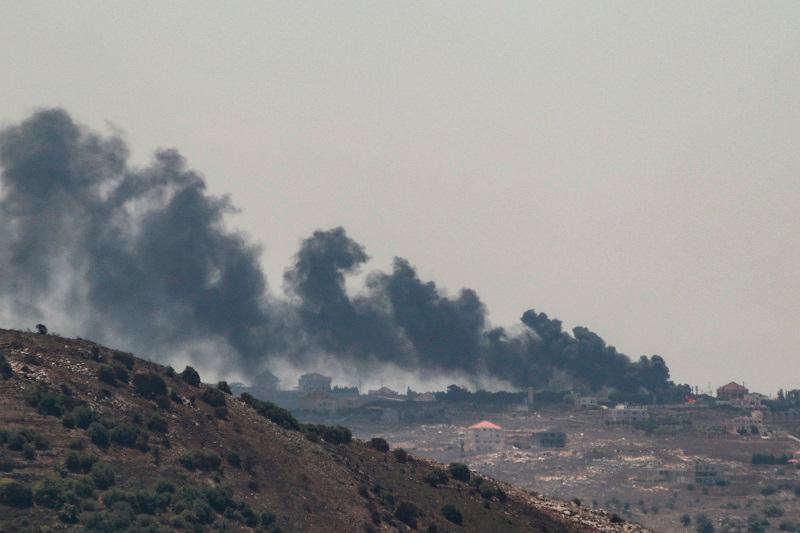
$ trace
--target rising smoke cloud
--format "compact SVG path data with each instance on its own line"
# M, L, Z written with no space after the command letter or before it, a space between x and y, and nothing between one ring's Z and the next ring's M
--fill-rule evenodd
M456 374L478 384L483 376L520 386L544 386L560 375L593 388L608 385L623 390L665 387L670 373L661 357L643 357L635 364L586 328L574 328L572 335L563 331L560 322L529 309L522 317L523 332L513 335L488 324L485 307L475 292L465 288L454 297L445 296L434 282L420 280L412 264L397 257L391 273L372 272L362 293L352 297L345 289L345 279L365 266L369 258L364 247L350 238L342 227L318 232L304 240L283 281L289 301L272 296L259 264L260 249L225 227L224 217L234 209L228 198L208 195L203 178L187 168L185 160L174 150L158 151L149 165L139 170L128 165L128 150L121 138L101 136L75 123L63 109L39 110L23 122L0 130L0 158L2 193L0 200L0 312L5 323L19 325L44 320L105 342L114 342L157 359L179 351L202 363L220 362L219 372L245 374L281 360L302 368L322 353L364 375L390 365L411 370Z

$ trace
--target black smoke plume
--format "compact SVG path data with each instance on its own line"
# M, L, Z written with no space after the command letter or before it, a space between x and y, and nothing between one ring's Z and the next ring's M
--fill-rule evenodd
M300 368L321 352L364 374L390 364L406 369L456 375L478 384L483 377L497 378L518 387L547 386L557 377L594 390L606 385L625 392L658 391L670 386L668 368L661 357L643 357L635 363L583 326L565 333L560 322L530 309L522 315L523 333L512 334L488 324L484 305L475 292L467 288L450 298L432 282L420 280L411 263L397 257L391 273L372 272L359 295L347 294L345 279L365 266L369 258L363 246L351 239L342 228L316 232L304 242L283 279L289 301L272 298L258 263L261 250L224 226L224 216L233 209L228 199L208 195L202 177L187 169L185 160L174 150L157 151L150 165L140 170L128 165L128 149L118 137L102 137L75 123L64 110L37 111L29 119L0 131L0 165L2 169L2 195L0 199L0 312L14 324L48 321L103 341L119 343L155 358L179 350L198 358L223 361L223 371L248 372L284 358Z

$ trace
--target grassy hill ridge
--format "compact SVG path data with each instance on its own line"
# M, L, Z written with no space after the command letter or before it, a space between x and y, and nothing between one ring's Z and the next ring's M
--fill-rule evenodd
M254 530L269 531L641 531L635 524L614 522L607 513L537 496L480 476L387 449L385 443L352 441L348 429L299 424L286 410L251 397L233 398L224 385L205 385L191 369L181 372L84 340L0 329L0 531L43 531L75 528L92 531Z

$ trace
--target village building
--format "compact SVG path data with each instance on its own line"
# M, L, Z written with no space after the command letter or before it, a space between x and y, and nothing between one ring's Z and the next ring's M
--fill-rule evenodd
M393 399L400 398L401 395L398 392L384 386L376 390L368 390L367 396L386 398L391 398Z
M546 431L544 432L535 432L532 436L534 442L541 448L564 448L566 444L566 433L559 431Z
M599 407L599 401L597 397L591 396L587 396L575 395L573 399L575 406L580 409L595 409Z
M717 398L721 400L725 400L729 401L735 399L740 399L750 392L746 387L745 387L734 382L731 382L717 389Z
M785 398L787 402L794 403L800 403L800 389L789 390L785 395Z
M684 484L693 482L693 473L688 470L684 467L675 465L659 466L648 466L643 468L638 472L637 479L641 481L645 481L661 483L667 483Z
M768 431L764 423L764 413L759 410L754 410L747 416L737 417L733 419L734 425L733 431L741 435L754 434L764 434Z
M466 431L464 443L464 451L481 452L498 451L504 449L506 444L504 432L502 427L489 421L484 420L468 427Z
M649 412L647 407L630 407L622 404L618 404L614 408L609 410L609 422L617 424L631 424L644 421L650 418Z
M414 397L414 401L421 402L432 402L436 401L435 395L431 392L423 392L425 393L420 393L418 394Z
M310 373L302 375L299 379L298 386L300 393L309 394L313 392L321 392L328 393L331 389L331 377L322 375L317 373Z
M762 409L764 407L763 402L763 398L761 395L748 393L739 398L734 398L729 400L732 405L741 409L750 410Z
M695 464L695 473L694 471L695 482L702 485L712 485L724 482L724 479L716 464L707 462L697 461Z

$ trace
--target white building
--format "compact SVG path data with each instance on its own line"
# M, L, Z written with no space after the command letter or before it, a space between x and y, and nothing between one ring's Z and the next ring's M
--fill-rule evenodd
M464 451L481 452L496 451L504 449L506 445L504 431L502 427L491 422L485 420L468 427L465 436L464 447Z
M610 420L612 423L631 424L649 419L649 413L647 407L630 407L620 404L619 404L609 411L610 415Z

